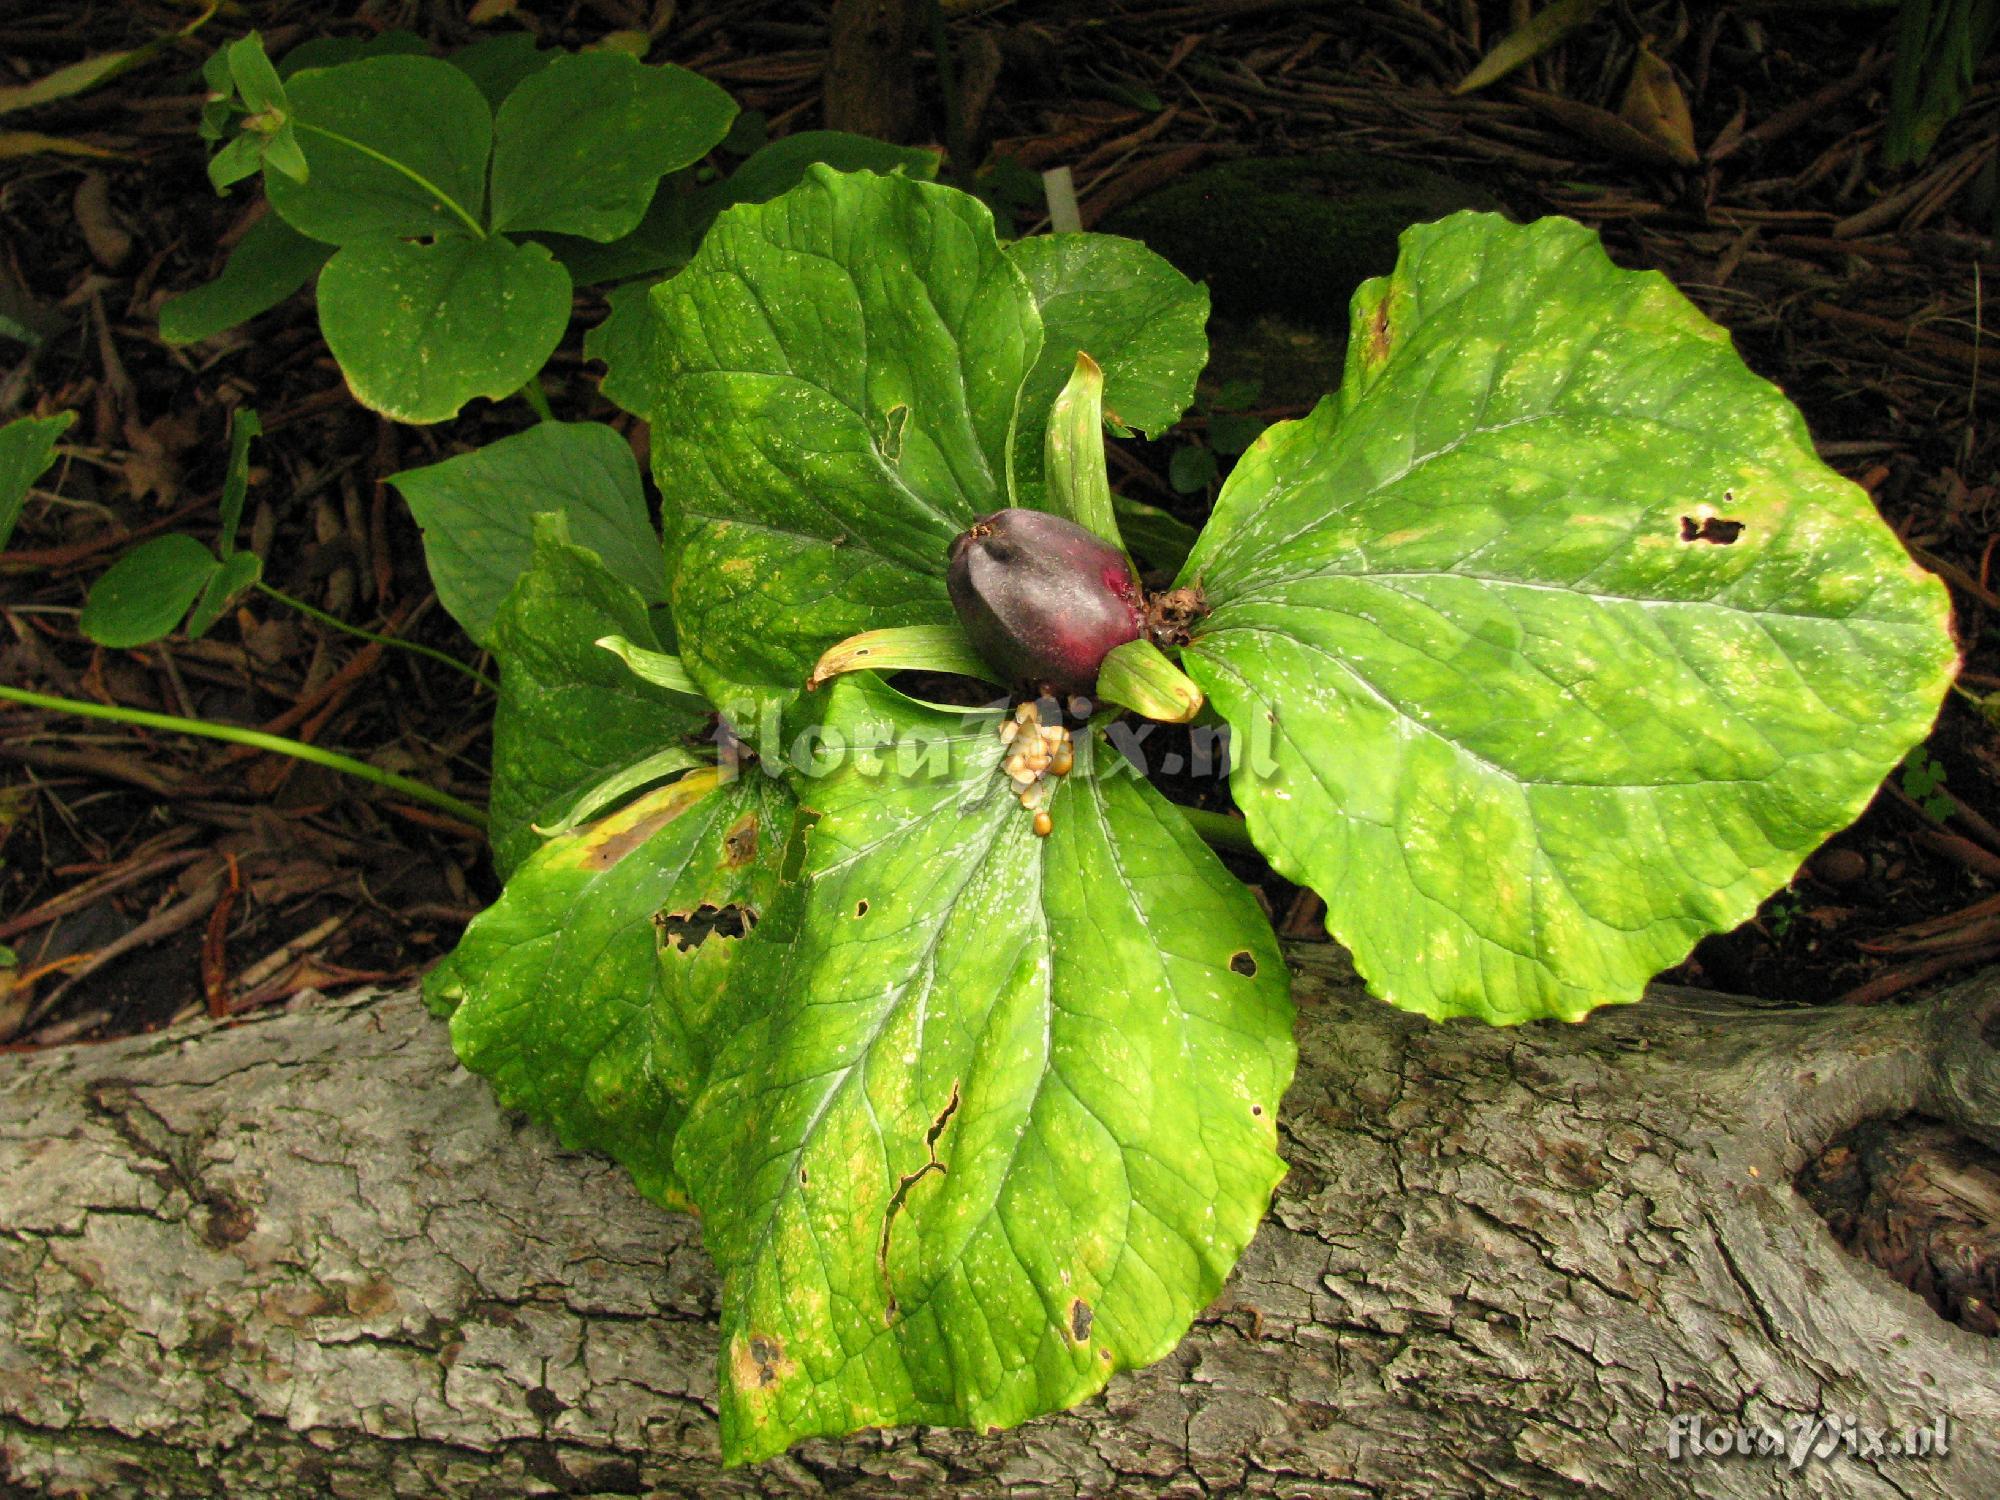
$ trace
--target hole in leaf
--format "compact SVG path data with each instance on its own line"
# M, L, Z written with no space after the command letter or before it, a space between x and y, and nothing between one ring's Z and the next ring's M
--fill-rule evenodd
M1089 1337L1094 1318L1094 1312L1091 1306L1080 1298L1073 1300L1070 1310L1070 1331L1074 1340L1079 1343L1085 1342Z
M691 912L683 913L662 912L655 920L665 944L678 953L689 953L711 938L732 939L743 937L755 926L757 915L750 907L734 903L718 907L709 903L703 903Z
M1261 1105L1252 1104L1251 1111L1253 1117L1261 1117L1263 1113Z
M1684 514L1680 519L1680 537L1685 543L1698 541L1718 545L1728 545L1734 543L1744 531L1746 522L1711 516L1698 519Z
M1229 958L1229 967L1233 972L1246 977L1254 977L1258 971L1258 966L1253 956L1246 950L1240 950Z
M868 912L870 905L869 901L865 897L857 902L854 912L854 917L858 919L864 916Z

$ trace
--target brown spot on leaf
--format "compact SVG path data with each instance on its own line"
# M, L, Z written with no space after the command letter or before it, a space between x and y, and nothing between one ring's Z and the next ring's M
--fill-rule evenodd
M1378 366L1386 362L1390 349L1390 320L1387 295L1377 302L1368 322L1366 358L1369 364Z
M757 815L753 812L746 812L726 832L723 839L724 867L735 868L749 864L755 857L758 845Z
M1082 1343L1088 1340L1094 1320L1094 1312L1091 1306L1081 1298L1073 1299L1070 1310L1070 1334L1077 1343Z
M730 1343L730 1367L734 1385L740 1392L751 1393L768 1388L789 1377L797 1368L796 1363L787 1357L781 1339L760 1333L737 1334Z
M870 907L869 901L865 897L857 902L854 912L854 917L858 919L866 915Z
M593 870L607 870L614 867L622 858L640 845L655 831L671 819L671 813L648 818L636 824L603 837L586 850L580 861L583 868Z

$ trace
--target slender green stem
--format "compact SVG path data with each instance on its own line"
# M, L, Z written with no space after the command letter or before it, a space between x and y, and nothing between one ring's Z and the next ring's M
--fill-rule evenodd
M0 685L0 698L45 710L216 739L292 757L364 779L441 810L473 826L483 828L488 824L485 813L471 804L421 782L318 746L238 726L45 695Z
M472 667L442 652L417 643L370 631L342 620L304 601L289 595L258 579L255 587L278 602L322 623L369 641L399 648L437 661L470 678L489 690L498 693L498 683Z
M550 404L539 383L539 377L531 377L521 389L520 394L541 421L553 421L554 417Z
M953 177L969 185L972 180L975 164L969 160L970 150L963 122L947 25L940 0L928 0L927 7L944 116L946 146L951 159Z
M1215 847L1241 853L1260 854L1250 837L1245 822L1240 818L1208 810L1189 807L1175 803L1175 808L1204 841Z
M412 168L362 143L340 133L293 118L292 122L296 130L308 132L351 148L407 178L456 214L476 238L482 240L487 238L487 232L467 210L453 198Z

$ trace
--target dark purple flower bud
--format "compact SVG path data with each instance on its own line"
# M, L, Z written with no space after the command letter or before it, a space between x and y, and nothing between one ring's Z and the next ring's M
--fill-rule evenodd
M948 593L972 642L985 660L1013 681L1062 694L1094 695L1100 664L1111 649L1139 638L1145 625L1141 587L1122 551L1081 526L1051 513L1012 507L979 518L951 544Z

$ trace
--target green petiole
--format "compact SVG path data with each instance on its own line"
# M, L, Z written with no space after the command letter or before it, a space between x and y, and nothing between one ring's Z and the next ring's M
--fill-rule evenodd
M322 623L366 640L394 647L433 659L470 678L486 689L498 693L498 683L470 666L444 653L423 645L370 631L347 622L279 590L259 579L254 586L276 601Z
M487 826L486 813L471 804L421 782L318 746L238 726L45 695L0 685L0 699L50 711L215 739L281 754L363 779L438 809L479 829Z

